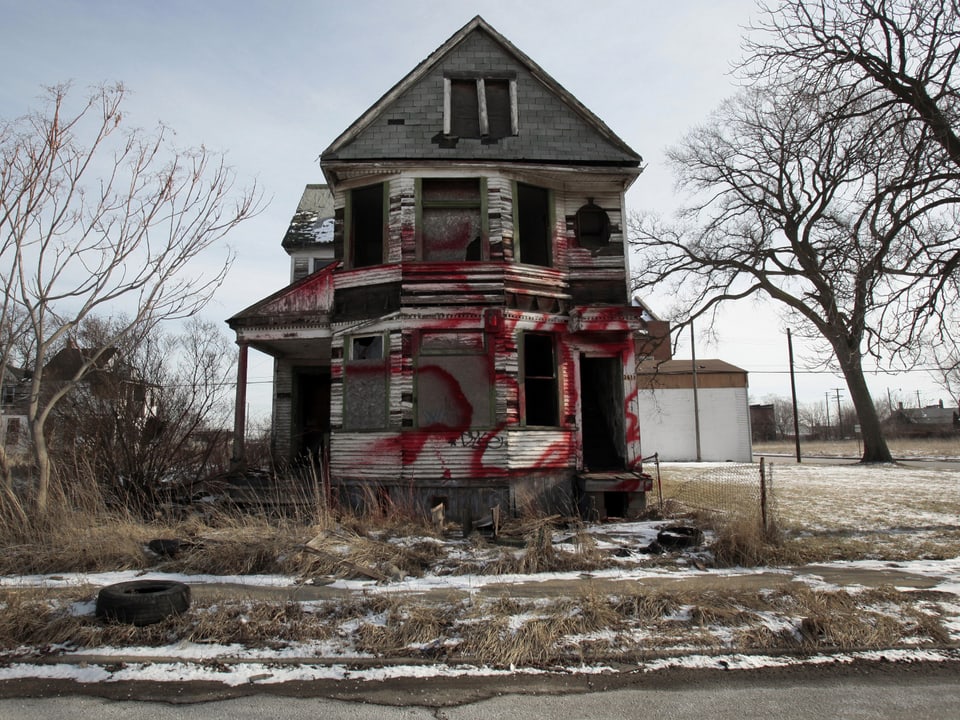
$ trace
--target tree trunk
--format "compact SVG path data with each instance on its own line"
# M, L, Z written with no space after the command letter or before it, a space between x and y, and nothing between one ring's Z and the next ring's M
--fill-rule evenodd
M30 424L34 457L37 468L37 475L35 505L39 516L46 513L48 506L51 469L51 464L47 445L43 430L43 424L37 419L33 419Z
M863 452L860 463L892 463L893 459L884 437L879 417L863 373L861 357L858 350L851 351L848 347L845 353L838 350L837 355L857 416L863 441Z

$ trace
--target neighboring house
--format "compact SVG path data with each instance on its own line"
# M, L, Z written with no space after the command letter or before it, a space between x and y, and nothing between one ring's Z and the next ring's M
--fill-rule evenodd
M477 16L384 95L321 154L320 164L328 186L308 186L283 245L292 258L292 283L227 320L240 347L235 461L242 465L247 347L253 347L275 358L273 429L274 458L290 461L328 451L330 480L346 500L385 496L424 508L444 503L451 515L487 513L495 504L512 513L528 505L569 511L576 506L600 514L631 514L642 503L645 480L638 477L645 414L637 395L635 368L641 356L669 353L668 325L629 301L624 194L641 172L641 157L526 55ZM328 199L332 200L333 236L328 235Z
M126 362L114 348L105 349L81 348L71 341L48 361L44 367L41 394L51 394L65 384L72 383L82 367L98 354L93 364L70 391L66 399L57 404L50 421L50 432L59 434L61 438L70 438L76 434L76 422L86 423L103 419L114 422L122 417L124 424L132 423L142 431L149 431L151 419L157 416L156 394L152 386L138 378L136 371Z
M695 373L692 360L673 359L665 362L647 361L638 368L639 404L641 413L643 449L645 453L657 453L661 461L689 461L694 460L752 462L752 451L747 372L721 360L711 359L697 360ZM698 452L698 425L699 429L699 457Z
M942 399L938 404L921 408L904 408L902 404L892 414L885 423L886 431L890 436L909 437L942 437L956 435L960 430L960 417L956 408L945 408Z
M4 371L0 388L0 441L7 456L13 459L26 453L29 449L29 428L27 422L27 405L29 397L29 372L18 368L6 367Z

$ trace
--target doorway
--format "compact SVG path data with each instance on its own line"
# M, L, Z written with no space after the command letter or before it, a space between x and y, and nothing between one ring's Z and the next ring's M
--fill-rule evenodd
M585 471L621 470L625 468L625 422L622 369L620 357L594 358L580 355L581 438Z
M330 373L328 368L299 367L294 369L294 411L293 444L294 456L299 459L307 459L315 464L319 463L322 455L322 449L328 441L330 429Z

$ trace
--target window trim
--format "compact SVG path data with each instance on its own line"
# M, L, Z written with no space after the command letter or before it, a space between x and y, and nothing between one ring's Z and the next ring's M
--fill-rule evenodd
M341 427L344 432L383 432L389 428L390 388L390 334L386 331L381 332L358 333L345 336L344 343L341 403ZM383 372L384 392L384 401L381 418L382 423L375 427L350 427L347 422L347 411L349 379L349 370L351 366L369 367L380 366ZM370 337L380 337L382 356L378 359L357 359L353 357L355 340Z
M379 185L382 191L381 206L382 215L381 222L381 254L380 263L373 264L384 264L388 255L387 244L388 233L386 229L389 221L389 185L386 181L351 188L344 193L344 264L347 269L355 269L359 267L370 267L374 265L365 265L357 266L355 260L355 243L353 223L353 192L363 190Z
M489 135L489 117L487 111L487 102L485 85L486 81L507 81L509 86L510 118L510 135L503 137L510 137L519 135L519 123L517 79L515 74L506 74L501 73L480 76L451 74L444 76L443 95L443 135L452 137L453 102L452 81L467 81L472 80L476 82L480 132L479 139L499 139L499 137L493 138Z
M414 383L413 422L415 428L422 429L420 422L419 411L421 358L442 357L485 357L490 380L488 390L488 416L485 423L476 424L476 417L468 430L488 430L496 426L496 379L495 375L493 345L487 333L481 328L462 328L446 330L420 330L415 332ZM424 334L455 334L478 334L482 340L482 349L457 348L438 350L423 349L423 338Z
M556 201L553 189L516 180L511 182L513 233L513 263L531 264L540 267L554 268L556 259L554 246L556 221ZM523 239L520 232L520 215L519 188L523 185L545 191L547 195L546 244L547 263L543 265L532 263L525 263L521 249Z
M445 176L443 177L419 177L415 179L415 195L416 199L415 220L416 260L420 262L488 262L491 257L489 231L488 200L488 191L487 178L483 176L478 177L466 176ZM480 215L481 247L480 260L425 260L424 236L424 208L472 208L478 206ZM438 201L424 202L423 181L450 181L471 180L478 180L479 192L479 202L475 204L469 204L456 201Z
M526 428L553 428L562 427L562 409L561 404L562 400L560 364L558 356L558 339L555 333L530 331L522 331L519 335L518 356L520 373L520 384L522 391L520 413L520 426ZM527 383L528 379L526 357L527 353L526 344L526 338L531 335L547 337L551 341L552 363L552 374L549 378L545 376L529 376L529 379L540 380L552 380L554 401L555 424L550 425L534 424L528 423L528 400Z

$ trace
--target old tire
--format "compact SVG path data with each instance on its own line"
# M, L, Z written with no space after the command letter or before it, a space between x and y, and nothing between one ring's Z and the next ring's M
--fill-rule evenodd
M657 543L664 548L671 549L680 549L700 545L703 540L703 532L698 528L690 526L675 526L665 528L658 533Z
M96 603L96 618L141 626L157 623L169 616L186 612L190 603L190 591L188 586L180 582L160 580L137 580L106 586L99 591Z

